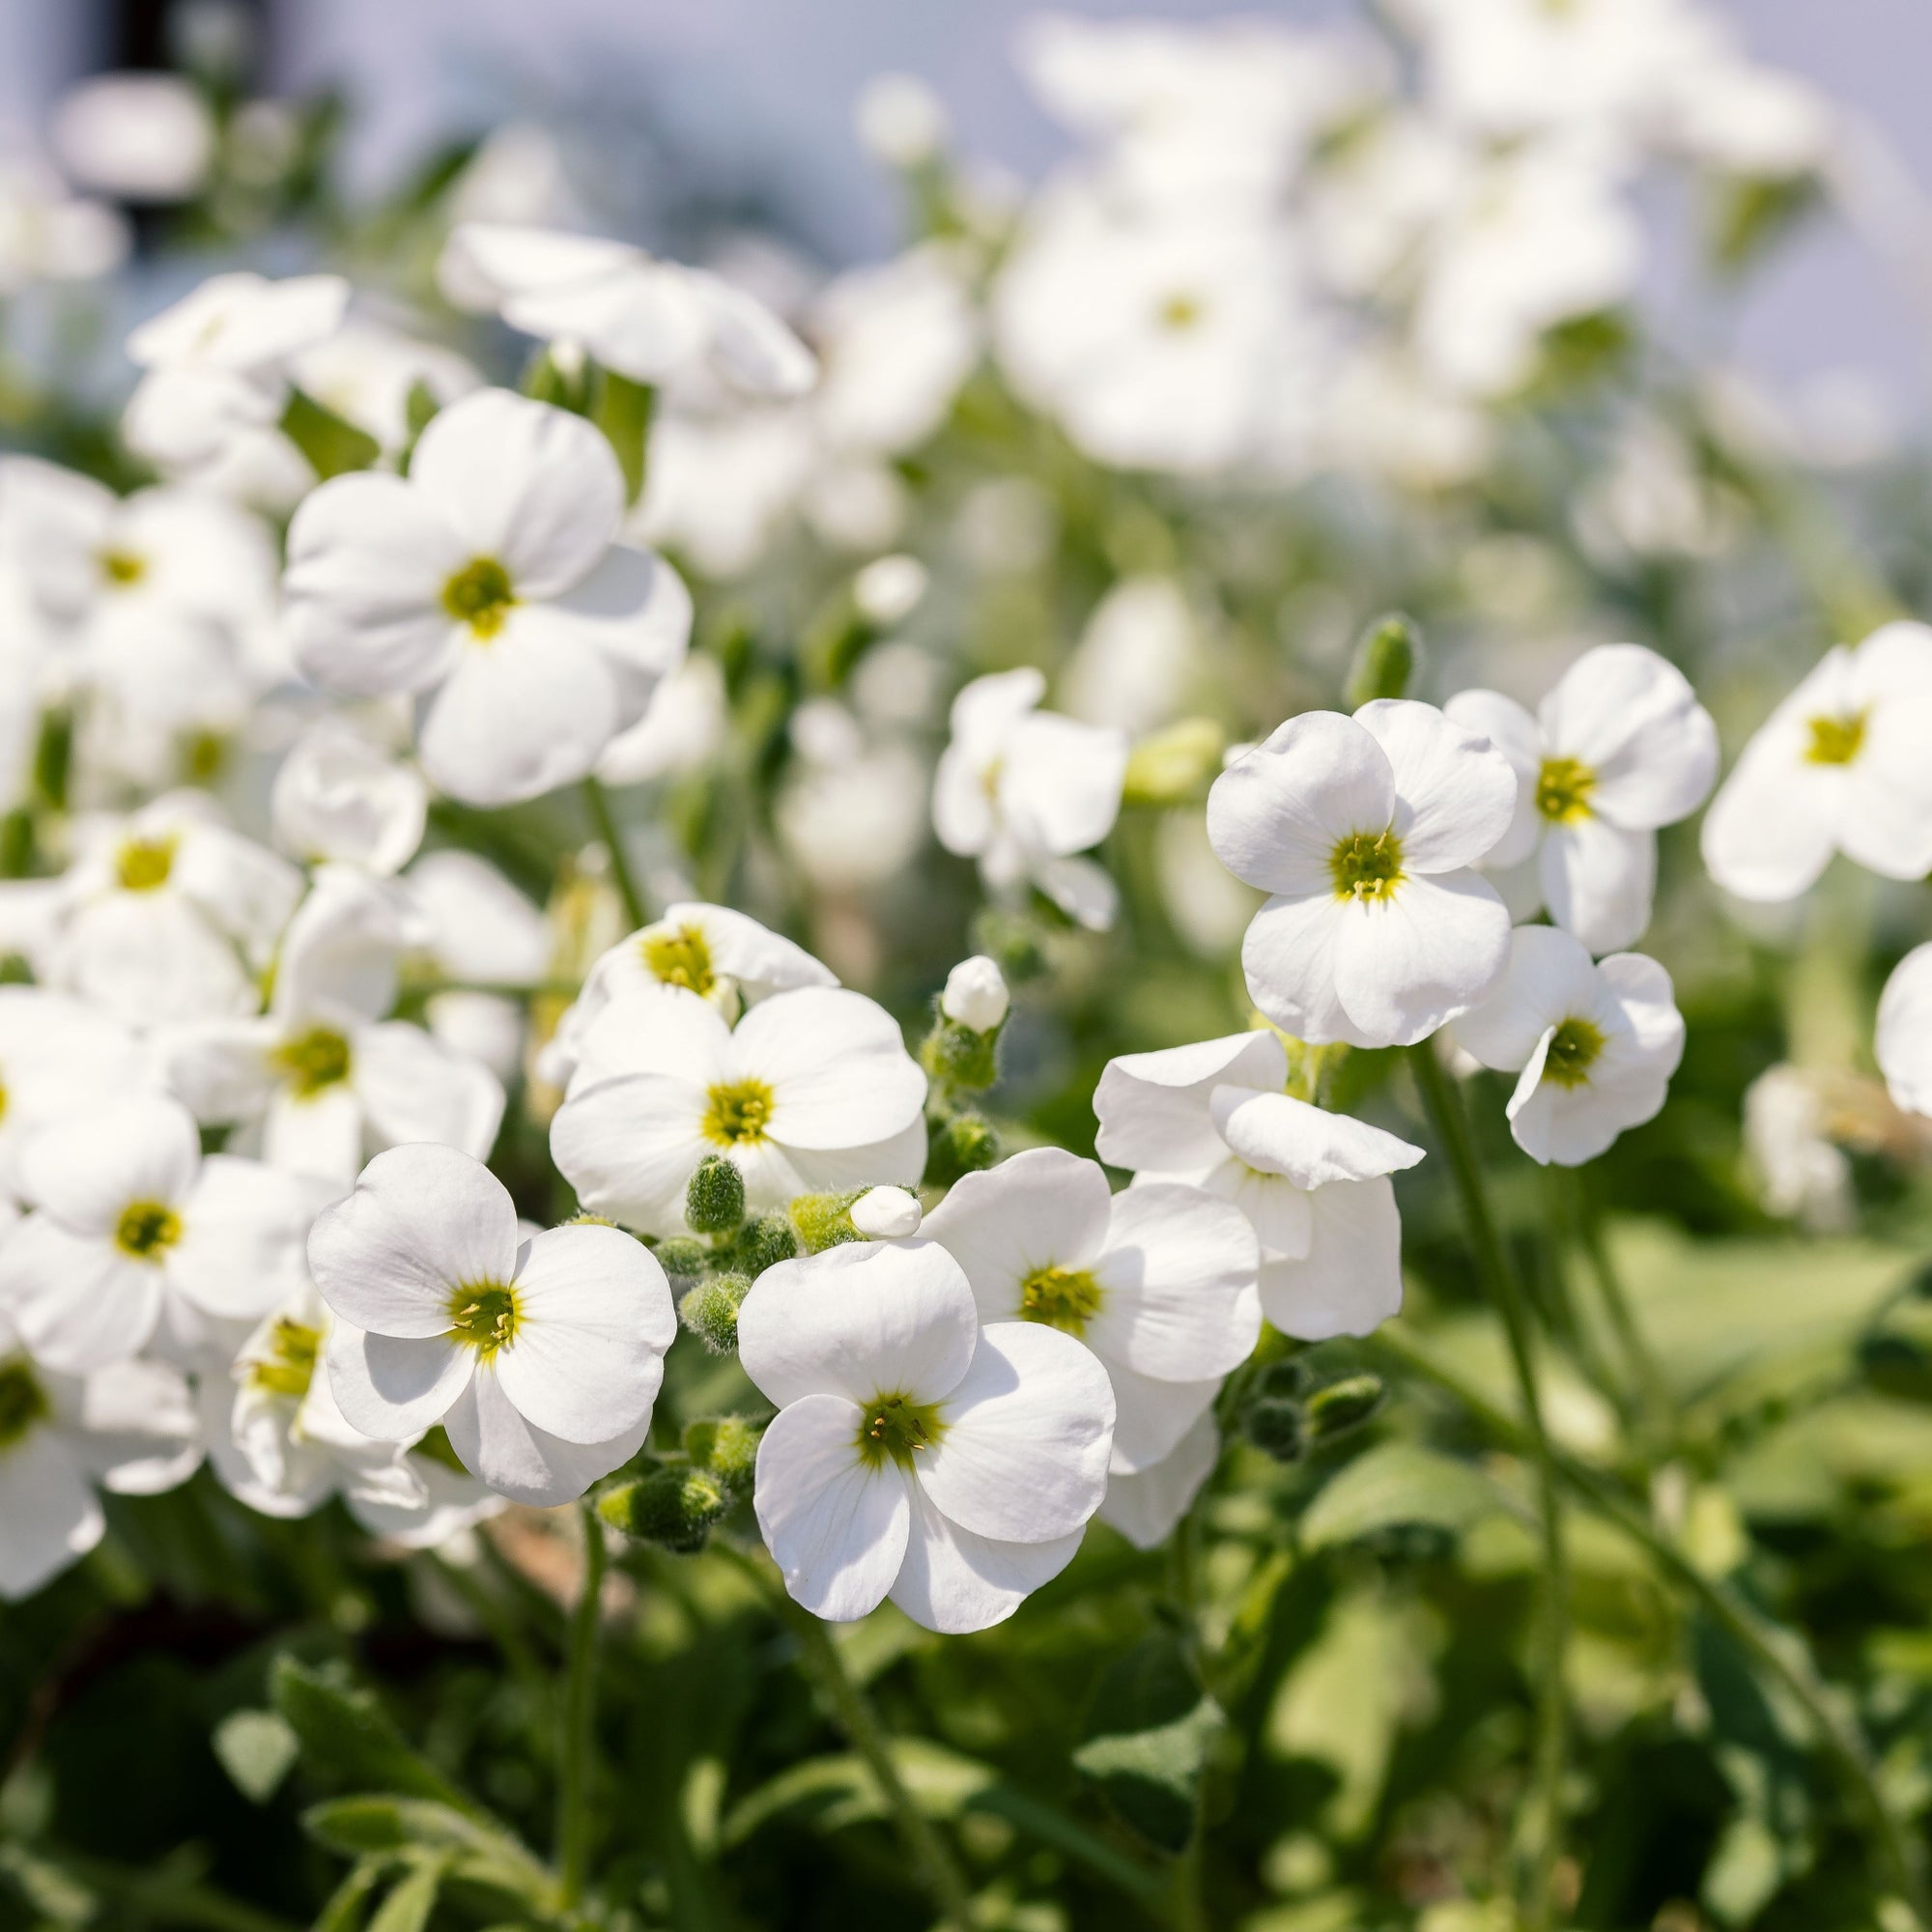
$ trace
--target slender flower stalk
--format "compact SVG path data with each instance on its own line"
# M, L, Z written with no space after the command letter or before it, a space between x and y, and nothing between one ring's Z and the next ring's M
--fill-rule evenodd
M596 1509L586 1500L578 1510L583 1537L584 1564L581 1594L570 1624L561 1719L556 1850L564 1906L576 1907L583 1895L590 1847L590 1777L595 1749L596 1683L601 1615L601 1593L608 1556L604 1533Z
M644 900L631 868L606 789L594 774L583 778L582 788L595 832L608 853L612 878L630 923L635 927L642 927L649 922Z

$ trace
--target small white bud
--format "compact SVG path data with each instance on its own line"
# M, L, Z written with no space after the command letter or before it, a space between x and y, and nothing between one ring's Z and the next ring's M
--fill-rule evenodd
M917 1197L907 1190L895 1186L877 1186L863 1194L848 1211L853 1226L869 1238L878 1239L903 1238L917 1233L923 1219L923 1208Z
M949 136L950 121L945 107L931 87L914 75L888 71L871 79L859 94L854 122L861 144L878 160L893 168L912 168L933 158Z
M1009 1007L1009 993L996 961L986 955L975 955L955 965L949 975L941 1000L941 1010L946 1018L976 1033L990 1032L1004 1021Z
M896 554L880 557L856 573L852 586L855 603L863 615L881 628L894 625L912 611L923 599L929 581L925 566L910 554Z

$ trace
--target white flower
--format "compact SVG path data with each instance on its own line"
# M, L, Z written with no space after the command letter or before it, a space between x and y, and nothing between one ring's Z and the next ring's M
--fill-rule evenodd
M28 1356L0 1318L0 1598L14 1602L29 1595L97 1546L106 1527L94 1485L124 1494L156 1494L173 1489L192 1474L202 1456L200 1433L187 1382L179 1370L158 1362L117 1362L82 1378L57 1374Z
M716 657L693 654L661 682L640 721L613 739L598 762L595 775L609 786L644 783L703 769L725 739L728 713L723 674Z
M742 575L758 561L810 481L823 475L823 456L806 412L785 404L712 412L666 406L656 412L651 428L645 488L635 517L636 533L643 540L668 547L705 576L725 580Z
M288 364L291 374L306 395L375 439L386 459L393 459L409 441L411 395L420 384L439 407L446 407L483 385L480 373L463 357L439 344L421 341L381 324L354 318L325 339L298 353Z
M893 1186L878 1186L868 1190L853 1203L848 1212L853 1225L862 1234L873 1239L901 1239L916 1235L921 1227L923 1208L917 1195L905 1189Z
M200 1317L254 1320L299 1285L302 1244L319 1199L315 1186L257 1163L222 1153L203 1157L195 1120L179 1102L159 1095L129 1099L72 1116L41 1131L22 1150L18 1164L24 1194L34 1208L0 1246L0 1305L38 1362L64 1373L82 1374L141 1352L163 1325L172 1339L200 1330Z
M1182 586L1172 576L1145 575L1122 578L1094 610L1067 665L1062 687L1069 713L1087 723L1146 734L1180 716L1183 697L1199 665L1198 630Z
M862 616L882 629L900 623L924 599L930 581L926 567L915 557L902 553L876 558L855 574L852 586L854 604Z
M653 1256L633 1238L609 1226L568 1226L523 1239L509 1193L486 1167L452 1149L421 1145L390 1150L370 1162L352 1195L318 1216L308 1247L313 1278L337 1321L326 1344L330 1386L349 1423L372 1436L410 1441L440 1419L463 1465L503 1495L541 1507L566 1503L634 1455L644 1439L676 1323L668 1285Z
M417 944L435 970L448 979L493 986L527 988L546 979L557 942L540 908L488 862L459 849L442 849L425 855L412 866L403 882L420 927Z
M1292 1097L1285 1091L1289 1063L1280 1039L1270 1032L1252 1032L1173 1049L1116 1058L1105 1068L1094 1096L1100 1158L1137 1172L1136 1187L1153 1179L1180 1181L1236 1204L1246 1214L1260 1247L1262 1312L1282 1332L1305 1341L1367 1334L1401 1309L1400 1217L1388 1176L1423 1159L1422 1151L1376 1127Z
M946 1018L976 1033L989 1033L1003 1024L1009 1009L1010 996L997 962L984 954L976 954L956 964L950 972L941 998L941 1011Z
M396 890L342 867L328 867L291 923L278 963L270 1010L259 1018L206 1022L174 1030L156 1040L171 1086L205 1124L260 1124L260 1151L274 1166L349 1185L370 1152L405 1143L438 1142L481 1158L494 1143L506 1100L500 1081L488 1068L453 1051L415 1024L384 1018L395 1003L399 964L408 944L407 902Z
M562 1016L544 1059L542 1076L557 1086L569 1083L587 1033L608 1006L620 996L670 987L694 993L733 1020L740 1010L781 991L812 986L836 987L837 976L800 947L732 908L697 902L678 902L668 906L662 918L627 936L594 962L578 998Z
M176 73L128 71L96 75L66 92L55 109L50 128L51 146L70 176L83 186L122 201L157 204L188 200L204 187L214 159L218 136L204 96L187 78Z
M1743 1135L1747 1157L1758 1182L1763 1206L1772 1215L1794 1217L1812 1232L1844 1232L1856 1224L1856 1200L1850 1157L1829 1135L1830 1098L1818 1074L1783 1062L1771 1066L1745 1091ZM1882 1068L1888 1053L1880 1047Z
M1221 1439L1211 1407L1204 1411L1177 1447L1158 1463L1137 1472L1111 1472L1099 1518L1143 1551L1160 1547L1171 1535L1220 1461Z
M777 1208L802 1192L875 1183L917 1183L924 1167L924 1075L907 1054L896 1022L872 1001L849 990L810 987L778 993L752 1009L734 1030L695 992L664 987L612 1001L583 1037L578 1071L552 1126L552 1155L585 1208L655 1236L683 1233L686 1184L704 1156L721 1153L740 1168L753 1208Z
M699 374L721 379L749 395L794 396L810 387L816 370L810 354L783 323L755 298L710 272L656 259L626 243L531 227L466 221L453 231L439 270L445 292L462 306L494 311L515 329L576 348L634 382L656 384Z
M806 699L792 714L789 731L794 757L775 803L774 817L782 847L809 883L830 895L856 895L885 884L914 859L926 843L925 800L928 767L911 745L896 737L872 737L852 711L834 698Z
M125 1096L146 1084L146 1063L130 1033L112 1018L82 1002L40 987L0 985L0 1197L16 1198L22 1191L21 1153L37 1132L60 1121Z
M1456 1042L1489 1067L1521 1074L1507 1108L1516 1143L1539 1162L1577 1166L1606 1151L1622 1131L1651 1120L1661 1109L1683 1050L1685 1031L1668 974L1654 959L1627 952L1594 963L1580 941L1552 927L1524 926L1514 932L1508 973L1494 996L1455 1023Z
M947 1248L964 1268L983 1321L1045 1323L1082 1341L1106 1365L1118 1406L1111 1466L1128 1472L1165 1459L1212 1401L1224 1376L1251 1353L1261 1328L1255 1236L1237 1209L1190 1186L1164 1182L1111 1195L1103 1169L1057 1148L1029 1149L984 1173L967 1174L923 1223L923 1236Z
M164 795L128 818L99 817L75 823L75 860L57 886L57 930L49 955L51 980L137 1028L252 1010L257 1003L256 981L301 892L300 876L287 863L226 827L207 795L186 792Z
M793 1597L819 1617L841 1622L863 1617L888 1596L913 1620L941 1633L972 1632L1000 1622L1069 1562L1104 1492L1114 1406L1104 1371L1088 1351L1064 1334L1010 1321L981 1326L966 1278L942 1247L923 1241L843 1246L767 1269L745 1298L739 1316L740 1359L749 1377L780 1409L758 1447L754 1502L760 1529Z
M1758 729L1719 790L1702 825L1702 855L1716 884L1743 899L1776 902L1795 897L1816 881L1835 850L1887 878L1917 880L1932 868L1932 629L1915 622L1894 622L1879 628L1856 647L1834 646Z
M1632 945L1649 923L1656 867L1656 829L1686 817L1703 801L1715 778L1719 753L1715 724L1681 672L1639 644L1598 645L1578 659L1545 698L1536 715L1497 692L1461 692L1444 708L1451 721L1487 736L1510 762L1519 779L1515 820L1482 864L1489 874L1521 866L1527 875L1521 893L1499 881L1520 920L1547 903L1555 922L1600 954Z
M1100 842L1112 829L1119 810L1128 751L1126 734L1036 709L1046 689L1042 672L1027 668L976 679L959 692L951 713L952 740L940 762L933 788L933 823L941 843L950 851L978 858L988 889L1005 895L1034 884L1081 923L1096 929L1112 924L1119 898L1112 882L1094 863L1072 857Z
M1515 808L1517 781L1507 761L1490 743L1419 701L1377 700L1349 718L1323 711L1294 717L1221 774L1208 795L1208 831L1215 852L1236 876L1273 895L1249 926L1241 955L1249 991L1264 1013L1301 1040L1371 1046L1415 1043L1486 996L1500 978L1508 959L1509 917L1494 890L1471 869L1506 833Z
M1922 944L1906 954L1889 977L1878 1007L1875 1056L1893 1102L1904 1111L1932 1116L1932 944Z
M419 773L394 759L384 749L342 717L328 716L312 724L292 747L277 771L270 798L275 842L289 855L304 863L343 862L383 876L395 873L412 858L422 840L429 795Z
M950 120L941 99L924 80L905 72L885 72L872 76L860 91L854 117L855 132L867 153L882 163L897 169L912 169L935 158L950 135Z
M349 696L431 692L419 737L423 769L440 789L472 805L495 806L533 797L587 776L611 738L640 718L660 678L683 657L691 621L690 596L674 573L653 554L614 542L623 514L624 482L608 440L583 418L502 391L486 389L442 411L421 435L407 478L366 471L332 478L303 501L290 528L286 623L300 668L320 685Z
M0 159L0 294L14 295L39 282L91 280L118 268L128 252L129 237L127 224L116 212L99 202L71 197L55 171L30 157L14 155Z

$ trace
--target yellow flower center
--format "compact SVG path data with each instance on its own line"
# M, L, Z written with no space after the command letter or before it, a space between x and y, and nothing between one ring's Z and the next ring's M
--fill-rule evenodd
M1555 1029L1545 1061L1543 1078L1571 1091L1586 1083L1590 1068L1600 1057L1605 1045L1605 1035L1591 1020L1574 1015L1564 1019Z
M283 1042L272 1055L275 1066L298 1098L308 1099L348 1078L353 1060L348 1040L339 1033L325 1027L315 1027Z
M0 1363L0 1452L15 1445L50 1413L50 1404L43 1388L29 1362L19 1356Z
M1377 833L1356 833L1337 842L1330 855L1330 867L1337 898L1372 902L1392 899L1403 879L1401 843L1391 829Z
M689 924L673 929L658 929L642 939L639 951L647 969L663 983L683 987L704 997L714 989L716 978L704 932L696 925Z
M1156 315L1160 327L1170 332L1180 333L1193 327L1203 319L1204 305L1194 297L1185 293L1178 292L1169 296L1159 304Z
M1104 1304L1105 1290L1092 1272L1048 1265L1028 1275L1022 1284L1021 1319L1050 1325L1078 1338Z
M128 588L139 582L147 575L148 565L146 559L137 554L127 551L110 549L100 553L98 558L102 576L108 584L116 588Z
M1543 818L1554 824L1576 823L1591 815L1588 800L1598 781L1596 772L1576 758L1548 758L1543 762L1535 789L1535 807Z
M727 1147L763 1142L775 1106L775 1096L769 1085L753 1078L713 1086L709 1091L707 1107L700 1125L703 1136L717 1146Z
M147 1261L157 1261L162 1253L181 1239L182 1228L178 1215L165 1204L153 1201L138 1201L128 1205L118 1220L114 1239L121 1251L131 1258Z
M155 891L166 883L170 877L178 840L171 837L156 839L129 839L123 844L117 857L117 876L121 889L131 892Z
M477 557L446 582L442 594L443 607L454 619L468 625L473 638L487 640L499 633L516 599L510 578L499 562L491 557Z
M460 1285L450 1294L449 1305L452 1333L474 1350L486 1362L514 1342L521 1321L520 1300L512 1286L488 1281Z
M919 1404L907 1394L879 1394L863 1406L857 1443L862 1460L876 1469L889 1459L905 1468L912 1468L916 1455L932 1447L944 1433L945 1424L935 1406Z
M248 1363L247 1380L250 1386L298 1401L304 1399L309 1391L322 1348L322 1332L286 1317L276 1320L268 1337L268 1354Z
M1861 712L1838 716L1819 716L1808 720L1810 740L1804 755L1808 762L1830 765L1848 765L1855 759L1861 749L1866 727L1866 714Z

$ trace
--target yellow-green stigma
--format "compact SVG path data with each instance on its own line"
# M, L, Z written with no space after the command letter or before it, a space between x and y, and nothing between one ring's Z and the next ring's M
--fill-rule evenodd
M43 1388L30 1364L23 1358L16 1357L0 1363L0 1452L9 1449L20 1441L50 1413L50 1404Z
M1810 739L1804 756L1809 763L1830 765L1847 765L1857 757L1862 746L1866 725L1866 715L1862 712L1838 716L1819 716L1808 720Z
M1403 879L1401 843L1391 829L1378 833L1356 833L1339 841L1332 850L1329 863L1337 898L1370 902L1391 899Z
M944 1433L945 1425L935 1406L921 1404L903 1394L877 1395L863 1407L857 1443L862 1459L876 1469L889 1458L905 1469L913 1467L915 1455L929 1450Z
M321 1332L286 1317L275 1321L268 1337L268 1354L248 1363L247 1379L252 1387L300 1402L308 1394L324 1341Z
M717 1085L709 1090L707 1107L701 1122L701 1131L708 1141L724 1148L763 1141L775 1107L775 1097L768 1084L754 1079Z
M1545 1059L1543 1077L1566 1089L1572 1089L1586 1084L1590 1068L1602 1054L1605 1041L1603 1032L1590 1020L1574 1015L1566 1018L1556 1027Z
M641 939L639 949L645 966L660 982L684 988L702 996L711 994L717 980L705 937L700 927L688 924L677 928L656 931Z
M1554 824L1575 823L1591 815L1588 800L1597 783L1597 773L1591 768L1573 757L1548 758L1543 762L1535 789L1535 807L1543 818Z
M449 1302L452 1333L474 1349L486 1361L514 1342L521 1320L520 1302L514 1287L492 1282L463 1284L452 1292Z
M311 1098L347 1078L352 1068L350 1042L339 1033L325 1027L315 1027L283 1042L273 1053L274 1065L299 1099Z
M117 550L109 550L99 554L99 561L102 576L108 583L118 588L126 588L139 582L147 573L148 566L145 558L134 553Z
M177 842L172 837L156 839L130 839L121 846L117 859L117 876L121 889L131 892L155 891L165 884L171 875Z
M445 582L441 603L452 617L468 626L473 637L482 639L492 639L501 631L509 609L517 602L508 574L493 557L477 557Z
M1100 1309L1105 1297L1103 1287L1092 1272L1050 1265L1030 1273L1022 1283L1021 1309L1022 1319L1050 1325L1078 1338Z
M157 1261L162 1253L180 1239L182 1232L179 1216L166 1204L151 1201L131 1203L124 1209L117 1224L114 1237L117 1247L130 1258L147 1261Z
M1159 305L1156 314L1160 327L1171 332L1184 332L1197 325L1203 317L1203 306L1197 298L1185 293L1176 293L1166 298Z

